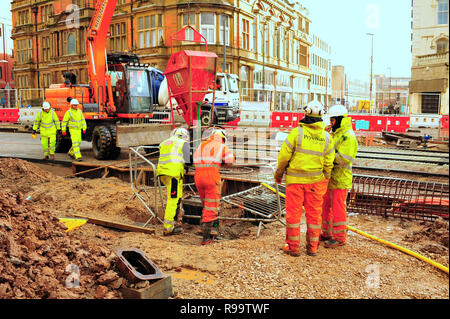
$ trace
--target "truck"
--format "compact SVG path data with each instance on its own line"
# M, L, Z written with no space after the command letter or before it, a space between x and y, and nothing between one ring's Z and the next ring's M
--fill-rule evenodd
M158 102L167 103L167 98L160 98L160 86L164 79L163 72L140 62L136 55L122 54L107 54L106 48L109 26L118 0L101 0L96 3L95 11L87 31L86 44L88 67L89 84L78 84L76 74L68 70L63 73L64 83L60 84L52 84L45 92L46 100L50 102L59 118L63 118L65 113L70 107L69 103L71 99L76 98L82 106L82 110L87 124L87 129L82 139L91 142L95 158L100 159L114 159L120 154L120 146L146 145L158 143L166 137L172 128L170 124L164 125L136 124L137 120L153 118L153 108L159 105ZM56 148L56 152L67 152L71 146L69 134L65 137L58 133Z
M237 75L225 73L217 73L215 86L216 86L214 106L214 115L211 122L210 114L212 106L213 92L209 93L205 96L204 103L201 108L201 122L203 126L208 126L214 124L224 124L234 120L239 117L240 104L239 85L239 79Z

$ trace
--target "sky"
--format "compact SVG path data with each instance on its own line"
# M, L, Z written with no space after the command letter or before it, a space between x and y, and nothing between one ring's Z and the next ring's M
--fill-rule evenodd
M11 13L10 9L11 7L10 2L12 1L8 0L0 0L0 23L4 24L7 42L6 40L6 53L11 55L13 46L13 41L10 39L12 26ZM0 45L0 53L3 54L3 38L1 38ZM2 36L3 37L3 33Z
M372 41L372 37L365 33L374 33L373 40L374 59L373 68L373 74L384 74L388 76L391 72L392 77L410 77L411 71L411 0L299 0L302 5L308 8L312 22L310 30L332 46L332 65L344 65L346 72L352 78L370 81L370 65Z
M373 33L374 45L374 74L386 74L388 77L390 72L393 77L409 77L411 72L411 0L299 0L301 4L308 8L312 22L310 30L332 46L332 52L333 65L343 65L350 78L363 80L370 77L371 37L365 33ZM13 44L9 38L11 31L11 23L10 0L0 0L0 22L5 24L7 31L7 52L11 52ZM1 48L3 53L3 41L1 41Z

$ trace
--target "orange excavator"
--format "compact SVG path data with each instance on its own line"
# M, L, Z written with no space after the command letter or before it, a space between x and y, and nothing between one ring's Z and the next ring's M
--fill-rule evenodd
M76 98L82 106L82 110L87 123L87 130L82 140L91 141L94 154L97 159L109 159L117 157L120 153L119 143L117 143L120 126L132 127L137 119L153 118L153 107L161 101L160 105L167 103L168 97L160 97L169 93L158 90L165 77L162 72L141 63L136 55L114 54L107 54L106 49L109 27L118 0L99 0L96 4L96 8L88 29L86 41L86 51L88 66L89 84L77 84L76 74L68 71L63 73L64 84L52 84L45 92L46 100L50 102L61 120L70 105L70 100ZM67 152L71 145L70 137L58 134L56 152ZM145 141L146 136L152 136L151 132L146 133L140 126L138 135L145 140L139 140L140 145L154 144L159 142ZM123 130L127 136L121 140L137 141L129 135L133 129ZM150 130L155 130L155 125L149 125Z

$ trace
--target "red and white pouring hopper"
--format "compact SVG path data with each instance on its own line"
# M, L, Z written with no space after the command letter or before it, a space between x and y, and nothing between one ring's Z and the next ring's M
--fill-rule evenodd
M214 82L216 75L217 54L211 52L207 52L207 40L200 33L190 26L186 26L174 34L171 38L171 55L164 75L166 76L173 119L172 97L178 103L177 111L182 111L182 116L190 128L197 117L197 102L203 102L205 96L208 92L209 85ZM173 41L187 41L205 44L205 51L200 51L184 50L173 54ZM186 29L191 29L193 32L193 40L186 40Z

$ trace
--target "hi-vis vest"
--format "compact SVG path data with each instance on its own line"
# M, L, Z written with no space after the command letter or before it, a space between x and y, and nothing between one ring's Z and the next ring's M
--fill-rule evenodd
M46 112L42 110L38 113L34 122L33 128L36 132L39 128L41 136L47 136L56 135L56 131L60 129L61 129L60 124L58 117L55 112L51 109L50 108L49 112Z
M215 169L219 170L221 166L222 161L230 164L234 162L234 157L232 152L226 145L222 143L221 138L215 134L202 143L195 152L193 157L196 170L198 168L202 169L204 168Z
M184 166L185 162L183 156L183 146L186 141L176 136L173 136L168 139L164 141L159 145L160 153L158 164L156 172L157 175L164 175L174 177L182 177L184 174Z
M69 127L69 129L79 129L86 130L87 127L85 119L81 110L80 109L74 110L70 108L65 114L62 123L62 131L64 132L66 131L66 127Z
M325 131L323 122L318 122L311 124L307 124L299 123L298 127L293 129L288 136L282 146L278 158L278 170L285 170L286 174L286 184L310 184L319 182L331 177L331 171L333 167L334 151L333 142L329 134Z
M358 144L356 137L352 128L351 119L352 118L346 117L342 119L340 128L336 130L333 134L335 153L334 165L329 183L329 189L351 189L353 176L352 173L352 163L356 157Z

